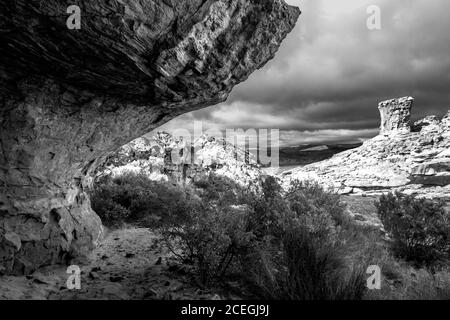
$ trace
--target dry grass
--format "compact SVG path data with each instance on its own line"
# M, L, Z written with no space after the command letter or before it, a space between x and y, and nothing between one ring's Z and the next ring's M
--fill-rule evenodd
M349 265L359 265L365 269L371 265L376 265L381 268L382 276L382 281L381 290L367 290L363 298L367 300L450 300L450 262L434 271L424 268L417 268L413 266L408 262L394 257L390 248L390 242L384 238L383 233L376 229L354 225L347 225L345 230L341 235L340 241L346 244L346 256Z

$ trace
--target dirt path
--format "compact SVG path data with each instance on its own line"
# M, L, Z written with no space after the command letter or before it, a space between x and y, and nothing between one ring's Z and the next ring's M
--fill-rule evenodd
M139 299L212 299L218 297L211 292L203 291L196 287L191 276L187 273L185 267L177 264L171 253L162 245L159 237L147 229L133 228L110 232L98 248L92 252L86 263L79 265L82 271L81 276L81 290L69 290L66 286L68 275L65 267L57 266L40 269L32 275L27 277L18 277L8 276L0 277L0 299Z

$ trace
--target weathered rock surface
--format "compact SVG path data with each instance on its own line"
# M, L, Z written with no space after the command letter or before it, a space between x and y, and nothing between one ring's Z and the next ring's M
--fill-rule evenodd
M412 106L414 99L411 97L404 97L404 98L388 100L380 103L378 107L380 112L381 122L380 134L386 134L390 135L398 133L407 133L411 130L410 123L410 119Z
M108 175L113 177L122 175L128 172L143 174L156 181L169 181L180 184L185 184L211 173L229 178L242 187L258 187L263 174L254 155L219 138L205 135L192 142L174 138L169 133L159 132L154 135L148 135L137 139L122 147L109 157L106 163L99 169L97 174L98 178Z
M281 0L252 1L248 0L204 0L181 1L153 0L71 1L81 7L81 30L68 30L66 24L68 3L63 0L16 0L0 2L0 127L0 273L29 273L38 266L65 261L89 251L103 235L100 220L91 209L86 191L92 183L92 175L98 165L114 150L163 124L177 115L223 101L234 86L273 57L283 39L292 29L300 13L298 9L288 6Z
M306 180L311 179L332 187L343 194L357 194L378 193L388 190L396 190L424 197L450 199L450 129L448 125L449 113L441 121L433 115L415 123L411 132L409 125L410 113L413 99L408 97L380 104L380 109L382 120L381 132L379 136L365 142L361 147L341 153L328 160L285 172L282 178L286 184L292 179Z

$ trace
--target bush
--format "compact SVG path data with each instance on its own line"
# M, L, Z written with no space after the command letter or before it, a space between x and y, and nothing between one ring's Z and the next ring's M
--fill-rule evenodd
M205 286L211 285L224 278L240 256L248 253L254 242L254 234L248 230L248 209L244 206L238 206L239 202L237 196L241 190L236 184L229 188L231 182L211 174L203 180L196 182L196 186L201 188L200 192L202 199L185 207L185 214L181 217L178 213L170 219L170 223L161 225L162 234L166 244L174 254L184 261L192 262L196 267L199 282Z
M288 204L283 197L281 188L275 178L271 177L267 177L262 183L262 193L257 195L253 194L246 195L246 204L250 209L248 223L248 229L252 231L261 241L268 237L279 237L283 232L283 222L285 219L285 215L291 214L291 212Z
M286 196L286 199L289 203L292 210L299 216L306 216L311 219L316 218L326 220L322 222L329 226L340 226L347 222L347 217L345 214L345 206L341 201L340 196L332 192L326 190L316 182L304 181L293 181L290 186Z
M182 189L166 182L159 182L153 181L143 174L128 173L124 175L114 178L104 178L96 184L91 195L91 201L93 210L99 215L105 225L112 227L116 227L125 222L140 224L147 227L156 227L172 216L177 214L181 215L187 204L193 196L191 190L187 189Z
M378 214L386 230L393 240L392 247L394 254L409 261L413 262L418 266L423 265L430 266L443 259L448 259L450 252L450 217L449 213L445 211L444 203L422 199L417 199L412 196L404 195L399 193L395 194L390 194L382 196L377 204Z
M129 209L121 204L120 203L123 198L124 191L117 185L110 181L105 181L102 184L96 185L91 195L91 204L92 208L99 216L104 224L110 227L117 226L130 217L131 213Z
M365 290L364 274L362 270L348 266L342 251L343 247L341 243L337 241L341 223L343 223L344 207L337 196L327 192L316 184L294 182L284 197L284 201L279 201L279 195L270 192L272 201L265 202L270 207L263 211L269 211L276 214L266 216L277 216L276 228L271 229L274 233L270 236L266 234L266 241L262 242L257 253L246 263L253 274L252 280L257 289L256 292L263 298L281 300L313 300L317 299L326 300L361 299ZM270 190L278 190L272 186Z
M162 229L163 238L170 249L184 262L191 262L195 265L200 283L204 286L213 285L225 277L230 269L241 255L247 253L252 244L254 238L252 233L245 230L245 221L246 217L244 213L237 209L220 207L214 208L211 207L207 208L203 207L198 210L191 211L188 219L184 221L179 221L170 226L163 226Z
M286 232L282 240L282 251L277 254L267 255L267 249L259 252L259 269L254 272L256 283L262 298L278 300L348 300L361 299L365 291L365 283L364 270L346 266L340 252L342 248L336 243L320 243L314 234L305 228L296 228Z
M353 224L347 217L339 196L325 190L315 183L294 182L285 193L274 178L268 177L261 184L261 193L257 194L239 186L230 179L211 174L196 178L192 187L183 187L164 182L155 182L140 174L127 174L114 179L103 179L96 185L92 195L92 206L108 226L116 226L127 222L161 231L165 243L180 260L194 265L198 280L204 286L214 286L224 284L235 275L243 289L252 289L253 297L281 300L333 300L371 298L435 298L444 299L449 297L448 285L450 280L448 269L437 272L424 269L414 269L404 261L396 261L380 235L380 230ZM377 206L380 217L393 240L394 253L415 263L429 265L449 256L449 217L442 204L398 194L382 196ZM381 292L365 291L365 267L373 264L381 266L383 274Z
M246 191L235 182L227 177L219 176L212 173L198 177L194 180L193 185L196 189L197 192L204 202L211 202L217 205L221 205L226 206L243 204Z

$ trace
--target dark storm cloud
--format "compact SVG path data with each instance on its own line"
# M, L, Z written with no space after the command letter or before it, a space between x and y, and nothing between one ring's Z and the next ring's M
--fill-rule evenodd
M374 134L379 123L377 103L385 99L410 95L416 98L414 119L429 114L443 115L450 107L450 21L449 17L450 5L449 0L399 0L395 1L351 0L289 0L291 4L299 6L303 12L295 29L286 39L275 59L262 69L256 72L244 83L236 87L226 103L186 115L168 124L167 128L180 126L196 119L204 121L207 125L222 128L280 128L284 138L293 137L313 139L316 132L317 141L354 140L358 138L367 138ZM366 10L369 5L378 5L381 9L382 30L371 31L366 27L367 14ZM331 138L334 131L337 138Z

